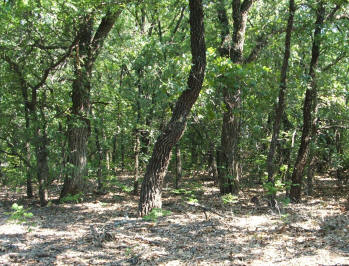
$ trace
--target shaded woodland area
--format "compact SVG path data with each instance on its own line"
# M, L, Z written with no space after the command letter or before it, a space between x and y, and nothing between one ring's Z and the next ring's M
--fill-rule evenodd
M349 263L349 37L349 0L214 0L137 0L97 1L5 0L0 2L0 262L7 265L97 264L118 265L176 265L180 264L207 265L341 265Z

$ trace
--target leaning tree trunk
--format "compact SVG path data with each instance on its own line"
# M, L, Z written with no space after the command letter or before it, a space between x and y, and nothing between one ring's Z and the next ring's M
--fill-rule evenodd
M219 180L220 194L237 193L239 189L239 182L238 178L239 174L236 170L238 169L239 165L238 145L240 133L240 124L239 115L236 114L241 105L240 91L239 81L236 81L237 86L233 89L223 85L223 99L226 109L223 115L223 119L221 141L221 150L219 156L220 165L218 166ZM222 28L221 31L222 46L219 51L222 56L230 57L231 61L235 64L243 64L243 52L245 37L246 25L249 11L252 5L255 0L244 0L241 4L241 0L232 0L232 7L233 27L232 44L226 42L229 41L229 24L225 8L224 7L224 1L220 1L218 7L218 16Z
M301 199L302 182L304 169L307 161L309 150L310 143L314 134L315 134L314 129L316 126L316 118L317 94L316 71L320 54L321 36L321 31L323 26L325 14L325 10L323 1L320 1L319 6L317 10L317 17L315 25L315 29L314 33L312 49L312 58L311 58L309 74L310 78L310 87L306 91L303 109L303 127L302 132L301 143L299 148L297 157L291 179L292 180L292 184L290 192L290 197L293 202L299 202Z
M151 158L147 166L146 171L142 185L138 211L140 216L146 215L154 208L161 208L162 183L168 167L172 147L179 141L185 129L186 125L187 117L193 105L197 99L201 90L203 81L206 64L206 51L204 33L204 15L203 11L202 0L189 0L190 14L191 49L192 57L192 66L187 83L188 87L180 96L173 111L172 118L156 141Z
M284 112L285 106L285 94L287 87L287 72L290 55L291 45L291 36L293 27L294 15L296 9L294 0L289 0L289 15L286 32L285 44L285 48L282 69L281 67L280 87L278 99L278 102L275 108L275 118L274 122L273 127L272 137L269 149L267 160L268 181L274 185L275 181L274 179L275 165L274 155L278 142L281 120ZM270 197L270 203L274 208L275 202L275 192Z

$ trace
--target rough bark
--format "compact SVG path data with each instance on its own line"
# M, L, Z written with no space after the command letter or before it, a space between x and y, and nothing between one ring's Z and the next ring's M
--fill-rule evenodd
M287 25L285 42L285 46L283 62L281 70L280 83L280 87L279 91L278 102L275 107L275 117L273 126L272 137L268 153L267 162L268 182L275 184L274 178L275 166L274 154L279 141L278 141L280 129L281 122L285 107L285 94L287 87L287 73L290 55L291 47L291 38L293 26L294 16L296 9L294 0L289 0L289 15ZM274 208L275 194L271 194L270 202Z
M151 158L147 166L146 171L142 185L138 211L140 216L146 215L154 208L161 208L162 183L168 167L171 151L173 147L180 139L185 129L186 125L187 117L193 105L197 99L201 90L206 66L206 51L204 33L204 15L203 11L202 0L189 0L190 14L191 49L192 57L192 66L187 83L188 87L181 95L177 101L171 119L160 136L158 138L155 144Z
M310 85L306 91L303 109L303 124L301 142L291 179L292 180L292 184L290 192L290 197L293 202L298 202L301 200L301 196L303 176L304 169L307 161L309 150L309 145L315 132L314 129L316 126L317 91L316 70L320 54L321 36L321 31L323 26L325 14L324 2L320 0L317 10L317 18L315 24L315 28L312 47L312 54L309 71Z
M239 182L238 177L239 173L235 170L239 168L239 161L238 146L240 131L240 126L239 115L236 114L241 104L241 100L240 95L241 91L239 86L232 88L223 85L223 99L226 109L223 115L223 119L221 141L221 150L219 156L219 161L220 163L218 167L220 194L237 193L239 189ZM246 25L249 11L252 5L256 1L252 0L245 0L242 2L239 0L233 0L232 3L233 30L232 39L230 42L229 26L226 11L224 7L224 1L219 1L218 11L218 15L221 25L221 41L222 43L220 51L221 56L229 57L234 64L243 64L243 52L245 37Z
M90 132L90 122L88 116L90 112L90 102L91 80L93 65L103 45L105 39L111 30L120 12L115 13L109 13L105 15L93 36L94 20L90 15L86 16L80 27L78 34L78 44L75 50L75 56L74 73L75 77L72 86L72 108L71 115L68 127L68 149L69 153L68 162L69 171L65 178L60 197L64 197L69 194L73 195L85 190L87 171L87 143Z

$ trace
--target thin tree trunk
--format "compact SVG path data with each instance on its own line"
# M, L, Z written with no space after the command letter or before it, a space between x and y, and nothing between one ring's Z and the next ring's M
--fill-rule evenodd
M48 192L47 188L48 184L49 170L47 156L48 158L47 142L47 138L46 133L44 130L37 128L36 146L37 168L37 175L39 187L39 193L40 205L44 207L47 203L48 199Z
M33 194L32 179L32 170L30 167L26 166L26 193L28 198L33 198ZM30 153L30 146L29 142L26 142L25 145L26 158L29 163L31 158Z
M217 153L215 149L215 145L211 143L209 148L208 157L208 170L209 176L211 176L213 180L215 185L219 184L218 183L218 175L217 162L216 155Z
M139 130L136 129L135 131L135 135L134 152L134 183L133 194L136 195L138 194L139 180L139 164L140 146L140 134Z
M120 149L121 155L121 171L124 172L125 166L125 145L124 141L125 135L124 129L122 129L121 134L121 145Z
M114 169L113 169L116 174L117 168L117 134L115 134L112 139L112 167L114 167Z
M97 188L98 192L102 192L103 190L102 172L103 158L103 152L100 141L99 131L96 125L95 130L96 146L98 157L97 176Z
M181 182L182 176L182 167L181 152L179 144L178 143L175 147L175 155L176 171L175 184L175 188L178 189L179 185L180 180Z
M29 163L31 158L30 151L30 123L29 111L30 112L28 97L28 90L26 86L22 86L22 94L24 102L25 125L26 132L25 137L26 135L25 150L26 158ZM33 198L32 176L32 170L30 167L26 166L26 193L28 198Z
M233 89L223 86L223 99L226 109L223 115L223 119L221 141L221 147L218 171L219 175L219 185L221 194L236 193L239 191L239 185L238 174L236 170L239 166L239 157L238 146L240 134L240 122L238 112L241 105L241 100L240 96L241 92L238 79L236 82L237 86ZM245 37L246 25L249 11L252 5L256 1L252 0L244 0L241 4L241 0L233 0L232 3L233 31L232 40L232 44L229 43L229 26L226 11L224 5L224 1L219 1L218 12L218 16L222 27L221 32L222 45L220 49L221 56L231 57L230 58L234 64L243 64L243 52Z
M138 211L140 216L146 215L154 208L161 208L162 204L161 200L163 179L167 171L170 155L172 148L180 139L185 129L187 117L193 105L197 99L201 90L206 66L206 51L204 33L204 18L202 0L189 0L190 14L191 41L192 65L188 80L188 89L185 90L178 99L170 121L166 126L164 130L157 140L154 147L151 159L148 164L142 185Z
M48 155L48 151L47 147L48 141L46 130L46 120L44 114L44 110L40 109L41 118L39 122L36 112L36 90L33 90L33 98L35 98L33 107L32 111L33 123L35 126L35 133L36 135L34 141L34 145L36 153L37 165L37 176L39 187L39 197L41 206L46 206L48 199L48 184L49 176ZM43 124L41 129L40 124Z
M280 126L285 107L285 94L287 87L287 73L290 55L291 47L291 37L293 26L294 16L296 9L294 0L289 0L289 14L286 32L285 45L284 55L282 69L281 67L280 87L279 91L278 102L275 107L275 118L273 126L272 138L271 141L268 155L267 160L268 182L274 185L275 181L274 179L275 165L274 154L279 141L278 141L280 129ZM275 193L270 195L270 202L273 208L275 205Z
M341 138L341 134L340 129L336 129L335 132L335 144L336 148L337 156L342 159L344 158L344 155ZM338 184L338 187L341 188L343 184L344 186L345 181L343 175L344 169L343 165L339 166L338 165L336 172L336 176Z
M321 31L323 26L325 14L324 2L320 0L317 10L317 18L315 24L315 28L312 49L312 58L311 58L309 74L310 78L310 87L306 91L303 109L303 125L301 141L292 176L292 184L290 192L290 197L293 202L298 202L301 200L301 196L303 176L304 169L306 164L309 151L309 145L312 138L315 133L314 130L316 127L317 119L316 121L317 98L316 70L320 54L321 36Z

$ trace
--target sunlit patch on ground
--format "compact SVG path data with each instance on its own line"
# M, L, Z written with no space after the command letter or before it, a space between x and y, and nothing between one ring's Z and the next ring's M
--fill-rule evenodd
M73 264L84 265L263 265L336 265L349 264L349 215L341 207L345 194L334 197L325 193L326 189L323 185L333 187L333 179L319 181L321 187L315 191L318 197L306 197L302 204L287 204L279 210L271 210L265 201L261 200L261 206L256 206L250 203L251 195L258 195L262 198L260 189L242 192L235 203L224 204L213 182L206 181L202 186L187 187L185 193L174 191L170 186L164 193L164 209L171 211L170 215L159 218L155 221L146 221L136 217L138 198L117 187L112 187L108 194L97 197L91 196L84 202L76 204L67 203L40 208L35 201L24 200L22 196L5 190L0 193L0 265L69 265ZM19 202L29 208L35 216L23 225L10 222L6 214L14 202ZM192 195L204 209L197 205L188 203L188 194ZM123 181L128 184L131 177L125 176Z

